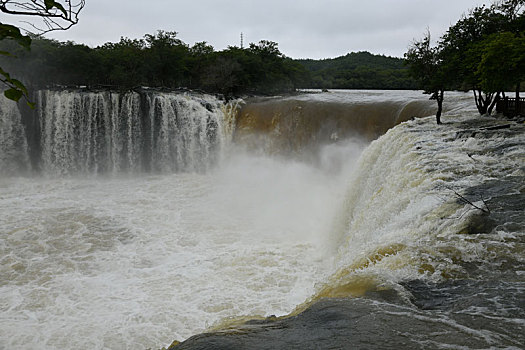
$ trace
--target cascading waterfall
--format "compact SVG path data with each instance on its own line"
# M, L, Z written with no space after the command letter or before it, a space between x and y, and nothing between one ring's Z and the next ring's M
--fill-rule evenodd
M413 344L478 348L497 344L501 346L518 346L523 339L516 320L523 316L519 301L523 296L525 262L523 258L525 231L524 194L525 126L492 119L473 120L461 115L447 125L437 126L427 120L411 121L390 130L365 150L351 179L334 230L333 246L335 251L337 272L328 279L313 298L362 296L371 291L394 289L409 302L427 311L399 309L399 315L412 320L398 320L403 328L432 326L448 334L467 333L468 337L454 336L438 341L425 333L425 339L414 336Z
M187 98L173 98L173 95L165 94L149 95L150 138L152 159L151 166L153 170L168 171L190 170L195 171L204 170L216 161L217 148L221 146L223 130L223 115L217 103L206 102L203 106L202 102Z
M444 125L436 126L432 118L415 119L394 127L400 121L429 114L432 106L420 92L347 91L274 99L264 103L235 101L228 106L211 96L167 93L148 90L125 93L45 90L37 94L38 107L32 117L19 112L9 100L0 102L0 166L0 226L0 348L32 349L99 348L159 348L229 322L237 316L284 316L304 306L317 323L301 323L295 341L319 334L327 348L345 348L353 340L358 346L382 336L382 343L419 348L463 348L518 347L523 343L524 237L524 127L518 123L475 117L467 94L450 94ZM274 327L274 318L234 327L243 342L255 338L254 348L261 344L271 349L271 332L283 343L293 323ZM323 331L316 326L332 325L339 308L324 314L314 304L323 297L364 297L357 299L338 299L333 305L345 304L354 320ZM16 177L32 166L48 176ZM220 333L233 343L237 336L224 330ZM388 132L370 143L370 139L390 127ZM316 162L302 156L313 151ZM342 343L333 343L340 330ZM107 174L113 176L69 176ZM490 209L490 214L474 207Z
M245 323L227 320L213 332L192 337L174 349L229 348L307 348L313 343L315 348L353 348L384 347L416 349L441 349L520 348L525 340L523 331L525 280L525 214L525 124L503 119L481 117L465 108L456 110L460 115L447 115L447 124L436 126L433 118L417 119L392 128L364 150L351 175L333 228L328 236L334 272L317 283L315 293L290 316L253 321Z
M327 94L309 94L287 97L255 99L246 104L240 109L234 136L234 141L254 150L262 150L266 153L273 154L300 156L313 153L323 144L328 144L354 137L358 137L370 141L385 133L388 129L406 120L431 115L434 109L434 104L430 101L419 98L396 98L395 94L386 97L385 101L371 100L366 95L359 92L344 91ZM370 93L380 95L380 91Z
M169 93L145 92L113 93L105 92L57 91L38 91L38 118L42 132L41 141L41 167L44 173L52 174L129 173L148 171L159 172L182 171L203 171L212 166L218 159L223 142L226 138L222 135L224 115L221 109L222 103L211 96L198 96Z
M217 164L227 145L233 142L269 154L301 156L315 153L320 146L357 136L369 140L375 138L397 123L414 117L427 115L431 109L428 102L419 98L407 101L400 99L378 102L347 101L344 96L333 97L327 101L297 97L245 102L238 100L225 104L210 95L166 93L144 89L138 92L121 93L106 91L94 92L82 90L41 90L36 93L37 111L26 111L22 118L12 102L3 99L3 123L10 123L1 129L12 144L16 140L21 144L4 146L3 159L10 152L10 167L17 170L22 166L13 162L31 158L34 167L49 175L66 174L107 174L157 172L202 172ZM25 153L23 157L13 157L14 147L20 152ZM26 128L27 142L23 133L23 124ZM24 148L22 142L31 145Z
M22 117L16 104L2 96L0 98L0 175L13 175L28 172L31 168L28 153L28 147L25 132L22 123Z

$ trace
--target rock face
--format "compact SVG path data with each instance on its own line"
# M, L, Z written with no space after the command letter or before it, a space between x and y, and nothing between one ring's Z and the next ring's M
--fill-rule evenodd
M470 323L475 323L484 328L502 331L501 327L496 320L486 319L483 315L467 317L458 313L454 318L443 317L442 311L466 303L473 307L480 307L484 302L472 293L473 283L456 283L439 285L428 285L419 281L411 281L404 285L412 294L411 303L395 302L365 298L347 299L322 299L297 316L279 319L269 318L265 320L248 322L240 327L219 332L196 335L181 343L171 346L168 350L199 350L212 349L216 350L237 349L403 349L427 349L442 346L474 348L487 348L495 340L488 336L483 336L483 330L466 328L460 324L468 318ZM508 339L504 342L509 346L516 345L525 340L523 335L516 335L514 340Z
M271 318L261 321L255 321L249 322L236 329L221 332L204 334L195 336L180 344L171 348L172 350L185 349L307 349L370 348L382 343L397 348L406 348L412 342L404 337L392 338L398 330L391 327L385 328L385 324L391 324L395 316L386 314L378 315L373 312L375 302L365 299L323 299L312 306L302 313L296 316L276 320Z

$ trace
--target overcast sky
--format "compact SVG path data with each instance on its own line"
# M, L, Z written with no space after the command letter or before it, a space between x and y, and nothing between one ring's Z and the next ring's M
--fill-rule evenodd
M159 29L179 32L178 37L189 45L205 40L218 51L230 45L240 46L240 32L244 34L244 45L264 39L277 42L282 53L293 58L332 58L354 51L369 51L373 53L401 57L412 40L421 38L428 26L434 38L438 38L468 10L483 3L490 5L491 1L464 0L241 0L86 0L86 5L80 16L80 23L68 30L47 35L62 41L71 40L94 47L107 42L117 42L121 37L140 38Z

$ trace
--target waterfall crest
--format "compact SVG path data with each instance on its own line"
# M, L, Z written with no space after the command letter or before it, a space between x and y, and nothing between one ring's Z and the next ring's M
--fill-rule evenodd
M33 97L37 106L35 110L21 109L21 115L14 102L3 99L1 103L2 113L1 138L3 146L0 155L5 173L15 174L32 169L48 175L195 172L204 172L217 164L229 144L234 143L250 150L272 155L285 155L314 160L322 146L355 137L370 141L402 121L431 114L433 104L420 98L378 99L366 100L366 95L356 96L349 102L347 94L318 97L310 94L296 97L240 100L225 103L208 94L161 92L145 89L127 92L72 90L39 90Z
M432 114L435 109L431 101L418 99L412 101L405 99L401 100L367 101L349 101L347 97L336 97L322 100L314 95L302 96L283 98L254 99L242 107L239 113L234 140L252 149L260 149L270 154L297 155L317 149L321 145L328 144L352 137L358 137L370 141L384 134L387 130L404 121L417 117L424 117Z

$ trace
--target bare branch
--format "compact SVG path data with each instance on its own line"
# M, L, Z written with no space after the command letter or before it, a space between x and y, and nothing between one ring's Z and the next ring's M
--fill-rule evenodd
M468 204L474 208L479 210L486 214L490 214L491 213L489 208L487 204L481 195L480 194L480 198L483 203L485 207L486 208L482 208L476 205L466 198L454 190L452 189L450 189L460 200L466 204Z
M487 204L485 200L483 198L481 194L480 197L480 198L484 205L487 211L485 211L489 214L491 213L490 209Z
M460 219L471 210L479 210L484 214L488 215L492 213L487 203L484 199L482 195L479 196L481 201L482 201L484 207L480 207L480 206L475 204L464 196L460 194L456 191L448 186L443 186L444 188L445 189L450 191L454 193L456 197L460 199L460 201L472 207L472 208L462 213L460 216L456 217L447 217L450 219ZM437 194L437 195L443 202L447 202L450 198L444 195Z
M30 30L23 28L27 32L40 35L51 31L60 30L66 30L78 23L78 15L85 5L85 0L71 0L55 1L55 4L51 8L46 0L30 0L26 1L14 0L0 0L0 11L6 14L32 17L37 18L40 24L27 20L22 21Z

